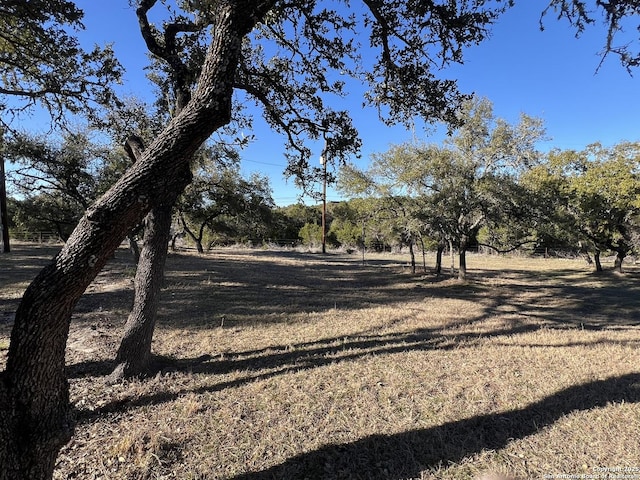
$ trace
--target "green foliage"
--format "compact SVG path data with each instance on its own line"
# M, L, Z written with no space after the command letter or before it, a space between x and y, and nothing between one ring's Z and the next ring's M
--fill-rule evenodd
M237 169L221 166L214 162L210 162L197 172L192 183L177 204L181 224L187 234L202 248L202 243L208 238L210 243L226 243L253 239L263 239L269 237L274 204L271 195L271 189L267 178L255 174L248 179L242 178Z
M307 223L321 223L321 210L316 206L310 206L299 203L287 206L275 208L273 214L273 220L271 232L271 237L275 239L295 241L299 240L299 233L302 227Z
M314 223L306 223L299 231L298 235L304 245L310 248L314 248L320 246L322 243L322 226Z
M405 199L398 197L391 200L372 196L368 196L361 198L354 198L346 202L341 202L332 206L333 221L330 232L334 232L336 236L336 241L350 247L361 247L363 242L367 248L378 250L389 249L393 246L402 245L402 232L398 230L395 209L401 207ZM344 169L341 175L341 185L346 185L349 181L348 172L353 172L357 175L362 174L354 169Z
M72 2L64 0L7 0L0 8L0 66L0 113L17 114L38 102L52 113L57 119L61 119L64 110L87 113L86 109L92 101L101 104L111 104L114 99L111 87L113 83L119 81L122 71L110 48L95 47L91 52L84 52L72 31L84 28L81 22L83 14ZM1 115L0 121L6 124L9 120L6 115Z
M69 203L68 199L58 192L51 194L37 194L21 200L14 200L12 222L17 230L33 233L54 231L61 240L66 240L84 211L77 203Z
M557 182L567 217L573 222L574 230L589 241L595 249L615 251L621 260L634 249L634 232L638 227L636 220L640 207L640 181L638 169L640 158L640 144L626 142L607 149L599 144L591 145L581 152L552 152L550 162L552 173L557 178Z
M339 246L355 248L362 245L362 225L359 225L347 219L333 219L329 232L329 236L334 238Z
M624 142L607 149L599 144L592 144L582 151L556 150L549 152L545 163L530 171L523 178L541 207L546 222L538 228L538 236L551 242L586 246L594 255L608 250L615 252L621 265L623 258L638 247L638 220L640 192L640 182L638 167L640 159L640 144Z
M16 134L6 143L5 156L16 165L9 177L17 196L14 213L16 226L29 231L54 230L65 240L74 226L93 200L110 186L115 177L113 170L119 170L117 165L123 161L117 154L93 143L89 137L89 131L66 132L59 144L52 143L48 138Z
M450 136L443 146L406 144L394 146L385 153L374 155L369 171L344 170L346 178L341 182L346 191L355 194L367 193L374 190L379 197L386 199L382 207L394 221L394 229L404 243L424 234L436 241L452 241L461 251L473 241L483 226L511 223L512 239L501 234L499 247L523 241L527 228L521 221L532 218L526 191L517 184L518 175L534 166L540 160L534 144L545 135L540 120L523 115L515 126L493 116L492 107L488 100L474 99L466 102L458 115L463 125Z
M339 245L351 248L360 248L363 244L367 242L367 226L370 229L378 222L376 218L376 208L377 202L372 198L355 198L346 202L342 202L332 205L332 214L333 218L329 233L335 237L336 241ZM370 246L373 242L372 237L369 241ZM344 174L341 178L347 178ZM363 240L363 232L365 237Z

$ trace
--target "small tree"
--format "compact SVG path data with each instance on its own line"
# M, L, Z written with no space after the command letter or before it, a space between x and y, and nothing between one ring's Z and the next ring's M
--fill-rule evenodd
M274 205L268 179L255 174L248 179L243 179L235 168L223 168L216 170L209 169L198 174L178 203L178 215L181 226L195 244L199 253L204 253L203 239L208 230L210 235L232 241L250 238L263 238L267 237L271 216L271 211Z
M299 238L301 238L303 245L304 245L310 248L315 248L322 244L322 230L321 225L314 223L306 223L300 230L298 234Z

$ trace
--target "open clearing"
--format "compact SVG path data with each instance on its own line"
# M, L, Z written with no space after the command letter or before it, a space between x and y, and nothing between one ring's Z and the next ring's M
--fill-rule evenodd
M372 255L364 267L359 256L252 250L216 250L205 256L170 254L166 284L154 346L158 367L149 379L110 385L104 383L131 303L133 270L127 251L121 250L89 288L73 316L67 359L71 396L79 420L73 440L60 452L55 479L432 479L473 479L488 471L508 473L525 479L567 475L609 479L608 472L640 479L640 269L628 264L624 275L595 274L582 261L469 255L469 282L409 274L405 257ZM4 365L13 313L24 288L55 249L17 244L14 253L0 257L0 368Z

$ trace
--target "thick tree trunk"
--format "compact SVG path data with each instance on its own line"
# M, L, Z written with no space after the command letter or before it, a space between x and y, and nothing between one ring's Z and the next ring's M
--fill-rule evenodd
M603 269L600 258L600 253L601 253L599 249L596 249L594 253L594 260L596 268L596 272L601 272L604 270Z
M616 253L616 257L614 263L614 271L618 273L622 273L622 267L625 256L626 258L625 252L621 251L617 251Z
M202 70L196 92L186 108L172 120L133 166L89 209L52 263L43 269L27 289L17 310L9 349L6 369L0 376L0 480L38 480L51 478L57 452L71 436L73 428L69 413L68 385L65 375L65 350L72 310L85 290L132 228L140 222L150 209L176 188L176 180L197 149L212 133L230 120L233 83L242 40L274 2L218 2L211 42Z
M111 380L140 376L147 372L151 353L151 345L156 322L157 313L164 277L164 273L172 222L172 210L178 195L182 192L191 179L189 164L185 163L180 182L176 183L176 189L164 198L160 205L153 208L145 218L145 233L134 282L134 303L126 324L124 333L116 357L116 365L111 375Z
M442 262L443 254L445 247L444 243L439 243L437 247L436 257L435 270L436 275L440 275L442 270Z
M112 229L103 229L91 220L97 211L93 210L83 218L75 232L49 266L40 273L27 289L18 308L12 333L6 370L2 376L0 399L0 479L43 479L50 478L58 450L70 439L73 429L68 401L68 387L64 369L64 358L71 311L87 286L102 267L124 236L121 224ZM114 230L120 231L120 238L114 237ZM122 216L126 217L131 214L127 212Z
M462 244L459 249L459 262L458 279L463 281L466 280L467 275L466 256L466 245Z
M124 333L116 357L116 365L111 375L112 381L121 378L134 377L143 374L147 369L151 353L151 346L160 294L163 282L164 265L166 260L169 228L164 229L167 217L170 225L172 205L165 207L155 207L146 217L147 227L134 281L134 304L127 320Z

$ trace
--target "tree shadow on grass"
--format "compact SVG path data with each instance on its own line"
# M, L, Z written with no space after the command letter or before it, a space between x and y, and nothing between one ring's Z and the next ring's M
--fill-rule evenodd
M199 262L184 262L184 258L175 257L176 265L188 275L167 274L171 301L164 305L159 324L170 326L174 322L182 327L209 327L225 316L225 325L241 326L245 323L270 323L289 320L291 315L306 312L322 312L330 309L353 310L376 306L443 298L466 300L485 306L486 316L510 306L515 312L546 322L551 328L606 328L612 326L631 326L640 324L636 311L640 310L640 284L637 271L622 276L606 275L588 275L575 279L580 272L572 269L543 271L499 270L470 270L470 281L465 283L449 282L447 276L415 275L399 271L402 262L382 260L380 264L361 265L352 257L344 255L325 256L292 252L282 257L285 252L265 252L260 255L246 254L247 261L236 253L201 258Z
M188 388L171 392L158 392L148 395L116 400L94 409L78 409L75 414L79 422L84 423L108 414L121 413L138 408L170 402L188 393L201 394L236 387L259 380L264 380L278 376L318 368L336 363L351 361L373 355L387 355L412 351L447 350L472 347L477 342L489 337L498 337L515 335L539 329L537 325L521 324L489 332L459 332L449 335L435 328L426 328L400 333L359 335L338 337L293 345L283 345L270 348L234 353L224 357L207 355L183 359L156 356L149 372L149 377L176 372L193 374L224 375L242 372L248 374L236 379L198 388ZM113 367L112 361L88 361L67 366L67 374L69 378L99 375L107 375Z
M474 417L429 428L416 430L390 435L373 435L351 443L332 444L293 457L280 464L259 472L250 472L237 476L232 480L254 480L307 478L318 479L392 479L419 478L421 472L459 461L468 456L487 450L497 450L506 447L511 441L524 438L534 434L572 412L604 407L610 403L636 403L640 401L640 373L621 376L570 387L522 409Z
M473 417L425 429L414 430L392 435L374 435L349 443L328 445L293 457L264 471L244 473L233 480L287 479L292 478L334 479L395 479L419 477L421 472L459 461L484 450L497 450L505 447L512 441L533 435L572 412L604 407L610 403L636 403L640 401L640 374L630 374L570 387L520 409ZM242 377L201 387L169 392L163 391L139 397L114 401L94 410L77 410L78 422L90 422L99 417L123 413L135 409L173 401L186 394L203 394L241 386L248 383L317 368L337 362L355 360L372 354L388 354L417 350L465 348L486 337L501 337L528 332L539 327L524 324L485 334L470 332L449 339L432 329L422 329L402 334L371 335L354 338L337 338L286 346L241 352L222 359L206 355L189 359L156 358L156 372L168 373L177 371L198 374L226 374L234 372L247 372ZM70 368L83 368L81 363Z
M389 305L409 300L424 301L427 309L431 298L453 298L479 303L483 307L476 316L429 328L383 334L376 330L369 330L338 337L297 344L274 345L258 350L231 353L222 357L218 354L182 359L157 357L149 376L164 372L178 371L206 374L227 374L240 371L261 372L260 378L267 378L276 374L323 366L329 363L351 359L373 354L385 354L415 350L444 350L455 347L468 346L482 339L498 337L505 338L543 328L577 328L587 329L632 328L639 323L636 313L640 308L639 286L626 280L618 289L616 278L596 290L585 285L564 284L561 280L566 275L575 275L574 271L560 272L552 284L530 282L530 272L504 271L505 275L512 277L509 283L495 288L490 284L474 283L432 287L427 283L415 283L417 288L397 291L393 282L406 280L393 273L381 276L373 281L380 294L374 299L367 295L359 302L353 302L350 308L360 308L372 302ZM88 361L70 365L67 370L70 377L98 376L107 375L113 366L111 361ZM205 271L216 271L220 277L240 281L247 265L235 266L238 260L205 262ZM266 305L245 291L235 302L254 316L259 316L278 304L278 299L271 299ZM276 281L286 284L291 281L291 272L300 266L278 266ZM505 326L494 329L484 329L481 322L505 314ZM137 399L131 403L116 401L118 409L153 403L153 399ZM344 270L343 259L335 257L332 265L321 267L332 273ZM187 321L174 320L170 326L182 328L198 327L187 314ZM292 297L290 308L294 311L303 311L305 307ZM533 296L530 304L517 299L523 290ZM313 265L310 272L298 273L306 284L312 282L308 277L317 266ZM555 297L564 299L565 304L557 305L547 300ZM247 281L262 285L263 278L259 276ZM193 286L185 282L186 290L198 290L198 281ZM192 268L202 270L202 264L193 263ZM604 337L595 343L605 343L609 341ZM491 272L484 272L483 277L490 278ZM90 415L100 414L100 409Z
M470 270L470 281L463 283L449 280L447 276L413 275L402 269L401 262L383 259L380 264L363 266L353 256L332 254L325 256L295 252L223 251L210 256L172 254L168 261L165 289L158 317L158 326L162 328L180 328L207 329L220 326L239 328L249 325L287 323L307 312L322 312L334 309L349 311L379 306L391 306L408 302L425 302L426 308L430 299L454 299L476 303L484 308L484 318L509 310L533 321L541 321L551 328L608 328L612 326L628 327L639 323L636 312L640 309L640 283L635 273L621 277L598 276L599 286L594 288L588 277L575 280L576 270L527 271L515 270ZM120 289L87 291L78 304L73 322L77 325L97 323L95 319L85 314L97 311L118 312L110 317L123 322L132 300L132 291L122 279L127 275L128 252L120 252L111 264L113 269L95 282L117 280L121 283Z
M443 298L472 302L482 307L474 315L443 326L450 332L455 329L456 345L465 338L466 324L476 338L506 335L542 328L562 329L569 328L594 329L633 328L639 324L640 284L635 276L599 278L598 289L589 284L589 278L575 282L576 271L533 272L513 270L480 270L474 273L480 280L467 283L440 284L436 279L403 275L386 268L361 267L345 256L315 256L293 253L288 257L305 260L301 263L284 264L271 260L280 257L280 252L264 252L265 263L237 261L243 256L234 253L211 258L173 256L174 268L169 281L180 284L174 289L168 288L167 296L175 294L159 321L160 328L219 328L220 319L211 320L211 308L220 307L219 313L234 317L225 321L225 328L242 328L245 321L255 323L290 322L293 314L335 308L335 304L327 305L327 298L342 298L344 310L419 301L427 311L431 301ZM409 349L445 348L452 340L439 328L424 328L419 330L382 335L376 330L354 333L343 337L302 344L267 347L268 352L237 352L225 358L205 362L195 359L161 361L152 373L173 369L217 373L246 369L273 368L317 357L336 357L340 348L371 353ZM80 313L94 306L106 308L108 320L89 316L74 319L74 323L89 322L103 329L102 321L113 322L113 311L122 297L122 290L89 294L79 306ZM88 362L69 366L71 377L108 375L112 363L104 361ZM489 330L480 333L470 326L494 318L504 317L509 327L496 332ZM204 308L210 320L197 320L195 308ZM118 258L117 263L127 264L125 260ZM203 297L207 303L197 305ZM254 258L254 251L246 256ZM263 268L268 272L254 272Z
M573 328L577 318L587 328L607 328L614 324L625 328L638 323L632 311L638 304L638 286L623 280L624 292L615 292L620 286L617 279L605 279L604 286L594 290L589 285L563 284L562 279L575 273L567 271L551 278L553 284L529 282L529 273L513 271L505 275L522 276L520 281L494 287L490 284L453 285L435 289L424 283L417 288L398 292L393 275L375 281L381 293L375 302L388 302L443 297L482 302L484 309L476 318L464 318L457 324L390 333L367 332L291 345L281 345L218 356L203 355L194 359L157 358L152 374L175 372L216 375L240 374L240 377L200 387L169 392L163 391L139 397L113 401L94 410L77 410L79 422L89 422L99 417L172 401L185 394L200 394L238 387L248 383L364 357L412 351L446 350L471 347L488 338L505 338L543 328ZM484 450L504 448L511 440L527 437L572 412L602 407L611 402L640 402L640 373L571 387L521 409L469 418L426 429L416 430L394 435L375 435L350 443L331 445L293 457L264 471L247 473L235 479L257 480L271 478L357 479L380 478L399 479L419 476L419 472L457 461ZM245 268L219 262L212 267L212 284L221 279L249 287L244 296L243 307L259 316L267 301L267 308L277 308L279 299L251 298L256 289L276 285L287 291L287 286L296 285L311 289L314 285L315 265L296 271L292 280L292 267L281 267L269 281L243 278ZM69 375L109 374L111 362L86 362L69 366ZM481 331L474 325L504 311L514 313L508 326ZM524 304L516 298L523 290L536 296L532 304ZM625 310L620 316L608 307L612 294L615 302L624 304ZM343 288L359 278L344 274L335 284ZM323 269L323 275L337 274L343 269L336 260L333 265ZM353 302L352 309L366 306L374 301L365 295L362 300ZM291 305L292 310L305 308L305 304L294 302L301 295L295 292ZM544 300L552 297L564 299L566 304L547 305ZM320 277L321 286L328 288L335 279ZM584 314L595 305L597 314L590 318ZM198 289L199 282L190 287L185 280L184 289ZM369 286L369 280L361 276L362 286ZM181 328L195 325L188 321Z

